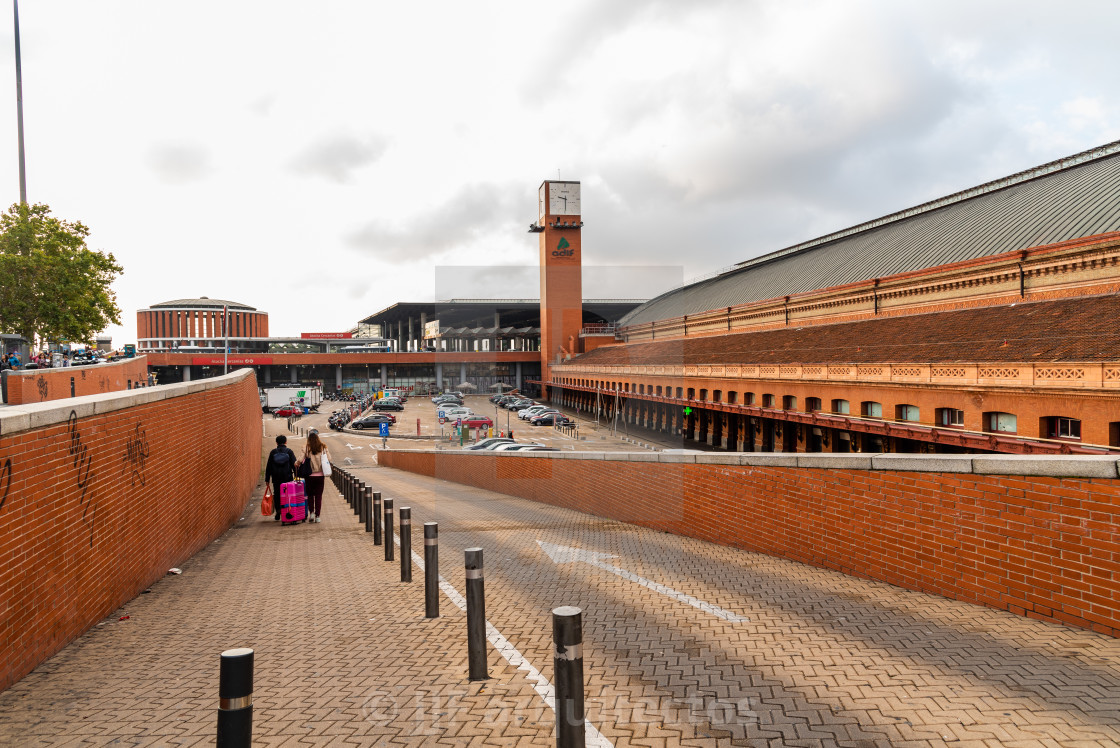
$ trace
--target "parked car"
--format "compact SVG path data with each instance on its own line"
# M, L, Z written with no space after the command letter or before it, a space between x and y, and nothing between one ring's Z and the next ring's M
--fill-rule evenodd
M463 447L464 450L480 451L483 450L490 450L501 444L511 443L515 443L514 440L506 437L494 437L485 439L473 444Z
M462 424L471 428L479 428L484 427L488 428L493 426L493 421L489 416L473 414L468 417L463 419Z
M555 409L550 407L551 406L535 404L536 405L529 406L517 412L517 416L519 419L526 420L532 416L538 415L547 412L555 412Z
M377 411L393 410L400 411L404 411L404 405L398 401L390 399L382 399L373 404L373 409Z
M303 409L298 406L290 405L288 406L284 406L273 411L274 415L278 417L285 417L303 414Z
M530 424L534 426L549 426L556 425L565 426L574 425L575 421L559 413L553 412L551 413L546 413L530 419Z
M448 421L453 421L473 415L473 412L469 408L461 407L459 408L451 408L444 411L445 417Z
M496 446L493 451L520 451L532 448L545 448L545 445L537 443L510 443Z
M368 415L356 420L351 424L351 428L362 430L365 429L375 429L379 428L381 423L386 423L392 426L393 422L387 414L376 413Z
M522 400L517 400L510 403L506 406L508 410L514 411L518 411L526 407L534 405L534 401L527 399L520 399Z

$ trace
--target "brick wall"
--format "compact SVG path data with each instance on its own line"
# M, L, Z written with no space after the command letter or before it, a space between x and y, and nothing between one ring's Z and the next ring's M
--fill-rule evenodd
M143 356L111 363L86 366L10 371L7 376L7 404L14 405L42 402L72 397L71 380L74 386L73 395L80 396L127 390L131 386L147 382L147 361Z
M1115 458L1100 457L771 455L748 454L688 455L574 453L515 455L390 451L379 453L380 464L735 547L760 552L1033 617L1052 620L1120 636L1120 481Z
M261 423L256 381L251 369L209 380L0 409L0 690L7 687L107 615L227 530L238 519L259 478L261 459Z

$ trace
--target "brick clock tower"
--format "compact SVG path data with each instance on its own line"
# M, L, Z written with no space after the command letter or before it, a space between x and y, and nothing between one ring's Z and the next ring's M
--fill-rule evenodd
M540 300L542 380L546 382L551 380L549 365L579 353L581 347L580 332L582 327L581 230L581 202L580 183L575 181L545 181L540 185L538 197L538 221L531 226L530 232L539 233L540 249Z

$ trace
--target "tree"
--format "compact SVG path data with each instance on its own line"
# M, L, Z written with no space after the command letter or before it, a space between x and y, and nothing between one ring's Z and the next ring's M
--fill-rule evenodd
M49 205L17 203L0 217L0 331L21 334L34 345L36 338L47 340L88 342L110 323L120 324L120 311L110 285L122 269L113 256L88 248L85 242L90 230L80 222L71 223L51 216Z

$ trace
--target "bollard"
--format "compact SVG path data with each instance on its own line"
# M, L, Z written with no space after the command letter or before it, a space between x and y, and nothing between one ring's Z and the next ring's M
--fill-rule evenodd
M424 531L425 585L425 618L438 618L439 614L438 523L432 522L425 522L423 527Z
M380 545L382 541L382 501L381 492L373 492L373 517L374 525L373 529L374 535L374 545Z
M217 728L217 748L249 748L252 741L253 666L254 650L249 648L237 648L221 652L219 686L219 706Z
M364 490L363 502L364 504L364 514L365 532L369 533L373 531L373 508L372 487L366 486Z
M394 561L393 524L393 499L387 498L383 501L384 509L384 557L386 561Z
M465 550L465 564L469 681L488 680L486 657L486 638L483 566L483 550L479 548L470 548Z
M581 608L564 605L553 610L554 671L555 681L556 747L561 748L583 748L585 744L584 677L583 672Z
M359 486L360 488L358 500L358 508L359 506L358 516L360 524L367 524L366 513L366 495L370 489L366 485L364 482L360 482Z
M412 582L411 549L411 508L403 506L400 508L399 531L401 550L400 558L401 568L401 582Z
M364 483L355 477L353 488L352 486L353 500L353 506L354 514L360 518L361 506L361 496L364 489Z
M347 501L351 508L353 507L353 491L356 478L352 475L348 475L347 485L346 490Z

